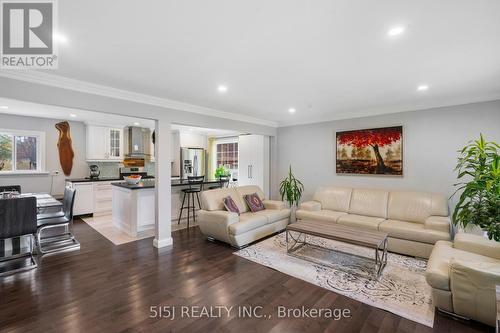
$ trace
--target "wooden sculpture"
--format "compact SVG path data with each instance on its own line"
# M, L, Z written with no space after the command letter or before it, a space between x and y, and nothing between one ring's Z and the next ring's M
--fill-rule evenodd
M63 171L66 176L70 176L73 164L74 152L72 148L72 141L70 131L70 126L68 122L58 122L55 126L59 132L59 136L57 146L58 146L60 163Z

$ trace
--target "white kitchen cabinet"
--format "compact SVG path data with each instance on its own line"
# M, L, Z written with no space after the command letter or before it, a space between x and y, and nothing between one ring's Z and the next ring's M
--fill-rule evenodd
M123 129L101 126L88 125L86 132L87 138L86 143L86 157L87 161L106 162L122 161L124 153L123 134Z
M76 191L75 196L75 200L73 213L75 216L79 215L92 214L94 210L94 193L93 184L90 182L83 182L81 183L66 183L70 188L74 188Z
M243 135L239 137L238 144L238 164L239 168L238 173L238 186L251 185L256 185L260 187L268 198L269 192L269 139L267 136L255 135Z
M94 216L104 215L111 214L112 210L112 186L111 184L115 181L103 181L99 182L93 182L93 212Z

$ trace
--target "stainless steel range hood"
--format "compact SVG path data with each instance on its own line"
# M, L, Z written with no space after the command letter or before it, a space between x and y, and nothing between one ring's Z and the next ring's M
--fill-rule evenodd
M125 129L125 134L127 142L127 147L128 149L126 155L127 158L142 158L146 159L150 158L151 146L151 132L149 128L135 127L129 127Z

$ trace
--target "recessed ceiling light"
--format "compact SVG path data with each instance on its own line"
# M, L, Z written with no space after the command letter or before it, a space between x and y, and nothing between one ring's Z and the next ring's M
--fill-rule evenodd
M134 124L133 122L134 126L138 126L141 124L138 122L134 122Z
M70 114L70 117L75 118L78 116L75 114Z
M58 33L54 33L53 36L53 40L59 43L66 44L68 41L67 37L65 35Z
M294 108L290 108L289 107L288 112L292 114L296 112L296 109Z
M218 89L219 92L223 93L227 92L228 88L227 86L223 85L219 85L217 89Z
M429 86L425 84L421 84L423 85L419 85L417 88L418 91L427 91L429 88Z
M0 109L8 109L8 106L0 106Z
M388 30L387 35L391 37L397 36L403 34L405 32L406 28L407 27L401 26L395 26Z

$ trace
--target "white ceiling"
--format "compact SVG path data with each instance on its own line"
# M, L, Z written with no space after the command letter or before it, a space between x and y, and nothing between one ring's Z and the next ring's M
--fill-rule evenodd
M33 103L10 99L0 98L0 113L24 116L55 119L62 120L83 122L88 124L112 126L120 127L133 126L147 127L153 129L155 128L155 124L153 120L115 115L71 108L59 107L48 105ZM4 109L5 106L9 108Z
M118 5L113 1L86 0L82 1L59 1L59 31L68 37L68 44L60 46L60 69L49 73L75 79L275 122L284 125L363 116L500 98L500 0L388 0L384 1L336 0L313 0L238 1L226 0L198 1L141 1L121 0ZM406 33L396 38L386 36L387 29L399 24L407 26ZM416 86L425 83L431 88L426 92L416 92ZM226 94L220 94L216 89L220 83L229 86ZM286 111L292 106L298 111L292 115Z
M120 127L133 126L146 127L152 129L156 128L153 120L115 115L72 108L57 107L53 106L26 102L12 99L0 98L0 128L1 126L1 114L7 114L31 117L36 117L72 121L79 121L87 124L113 126ZM171 125L172 130L176 130L181 132L205 135L211 137L222 137L237 136L244 133L238 131L198 127L176 124Z
M238 136L242 134L247 134L238 131L226 130L221 129L217 129L198 127L188 126L184 125L172 124L171 127L172 130L176 130L181 132L199 134L205 135L209 137L229 137Z

